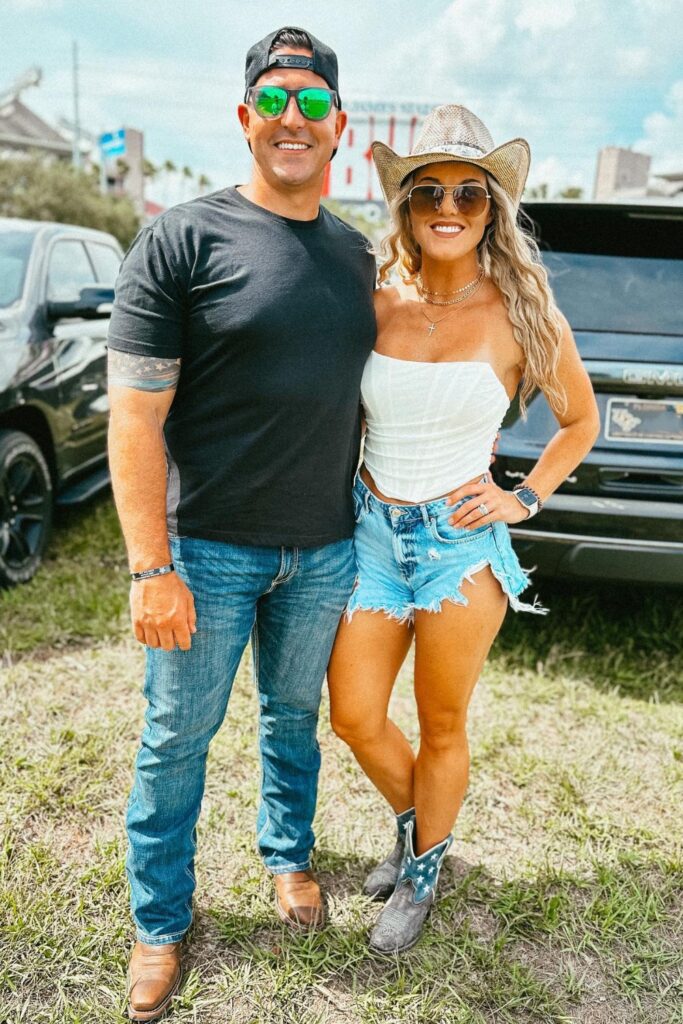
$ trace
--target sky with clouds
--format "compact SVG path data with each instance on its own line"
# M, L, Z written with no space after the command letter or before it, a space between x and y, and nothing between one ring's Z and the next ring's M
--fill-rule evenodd
M629 146L652 155L654 171L683 170L683 23L680 0L301 0L281 0L273 6L258 0L117 0L0 0L0 91L32 64L43 68L43 84L23 94L25 102L50 121L72 114L71 57L72 40L80 47L81 123L95 133L127 125L144 130L146 153L157 164L169 159L208 175L217 187L246 180L250 160L234 111L242 97L244 56L252 42L283 24L302 25L334 47L340 61L340 87L343 98L418 100L431 103L460 102L474 110L486 123L497 143L521 134L532 147L531 184L547 181L553 190L577 184L591 193L597 152L604 145ZM178 197L159 195L161 202Z

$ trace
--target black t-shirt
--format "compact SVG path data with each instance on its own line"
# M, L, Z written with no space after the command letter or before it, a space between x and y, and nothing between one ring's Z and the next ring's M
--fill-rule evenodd
M351 489L360 446L359 395L363 366L374 345L376 328L372 297L376 271L365 237L322 207L314 221L296 221L265 210L229 188L169 210L139 234L125 258L117 284L108 342L111 349L152 357L182 359L178 386L164 429L168 465L167 518L170 533L251 545L318 546L352 536L353 528Z

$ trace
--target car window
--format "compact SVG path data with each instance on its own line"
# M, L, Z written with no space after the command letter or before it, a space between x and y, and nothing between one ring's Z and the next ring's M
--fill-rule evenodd
M115 282L118 275L121 262L121 257L115 249L108 245L88 242L88 250L96 270L98 281L102 284L108 287L114 287Z
M0 232L0 307L8 307L21 297L30 253L34 238L34 233L23 230L6 230Z
M49 301L66 302L79 300L82 287L96 285L94 272L82 242L74 240L64 240L56 243L51 250L48 269L48 285L47 296Z
M683 333L683 320L680 307L680 297L683 293L683 261L677 260L560 252L556 253L544 252L543 257L557 303L574 330L679 335Z

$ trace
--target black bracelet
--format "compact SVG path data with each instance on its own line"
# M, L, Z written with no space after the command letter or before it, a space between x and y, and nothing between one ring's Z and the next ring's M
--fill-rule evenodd
M136 581L158 576L165 575L174 571L174 563L172 562L167 565L138 572L131 572L130 575L131 580Z

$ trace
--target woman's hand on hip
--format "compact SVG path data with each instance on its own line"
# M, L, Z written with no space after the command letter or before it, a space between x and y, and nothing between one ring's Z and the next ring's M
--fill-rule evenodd
M473 529L498 521L513 524L520 522L528 517L528 513L512 492L504 490L495 484L487 474L479 481L463 485L447 496L448 504L456 504L464 498L469 499L456 509L449 521L455 528Z

